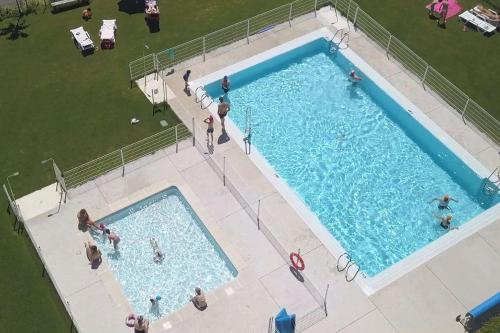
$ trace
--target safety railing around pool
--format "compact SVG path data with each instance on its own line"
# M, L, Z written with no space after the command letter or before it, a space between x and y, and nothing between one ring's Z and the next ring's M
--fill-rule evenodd
M157 133L151 136L121 148L91 161L85 163L62 173L63 178L67 189L71 189L95 179L100 176L117 169L122 169L122 177L125 173L126 164L139 159L142 157L152 154L159 150L175 145L177 152L179 142L192 136L191 131L182 123Z
M448 80L435 69L370 16L353 0L299 0L276 8L248 19L187 42L167 49L156 54L151 54L130 63L130 78L131 82L152 73L158 73L181 63L198 60L205 61L207 54L219 50L225 46L249 44L252 40L270 30L275 30L292 25L294 19L310 13L315 13L322 7L331 5L338 19L338 12L348 19L348 29L359 29L368 37L385 50L388 58L392 58L401 64L424 89L430 88L431 93L436 94L456 111L460 116L465 124L470 126L492 140L495 144L500 145L500 122L460 89Z
M483 133L499 146L500 144L500 122L460 89L448 80L429 64L414 52L396 37L387 30L365 12L361 8L355 1L349 0L331 0L334 10L343 14L352 24L355 29L359 29L382 48L384 49L388 58L393 58L402 65L405 69L411 73L413 78L421 84L424 89L430 88L431 92L436 94L456 111L459 113L464 123L473 127Z

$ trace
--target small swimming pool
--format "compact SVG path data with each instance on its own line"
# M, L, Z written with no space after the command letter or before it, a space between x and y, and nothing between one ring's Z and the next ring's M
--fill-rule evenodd
M237 275L237 271L177 188L169 188L115 213L99 221L122 238L117 251L113 247L101 233L92 235L106 257L112 270L115 274L135 312L156 319L169 314L189 302L195 287L200 287L205 292L209 292L230 281ZM162 263L155 263L150 238L155 238L159 246L166 256ZM162 297L157 307L152 307L149 301L150 295L158 295Z
M228 116L241 133L245 133L250 124L252 131L252 143L276 172L315 215L320 222L369 277L374 276L446 234L434 216L446 214L428 201L448 193L459 201L451 203L454 226L460 226L499 202L499 195L486 195L483 190L483 180L467 165L415 118L414 111L405 109L364 73L357 69L363 80L355 84L349 81L347 73L355 67L342 51L332 52L330 42L324 38L317 39L261 62L252 58L250 67L237 70L235 65L217 74L198 81L215 101L221 95L220 76L230 74L232 87L227 97L232 108Z

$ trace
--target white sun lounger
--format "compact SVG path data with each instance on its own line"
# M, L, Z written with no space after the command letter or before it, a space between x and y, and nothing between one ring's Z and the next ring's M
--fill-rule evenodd
M101 48L113 48L115 43L115 32L117 28L115 19L111 19L113 20L103 20L103 22L99 33L101 41Z
M473 25L478 29L482 31L486 34L487 33L493 33L496 29L496 27L478 17L470 10L464 12L459 15L459 18L466 23L469 23Z
M89 34L82 28L84 27L77 27L79 28L72 29L70 30L71 34L76 46L83 52L87 51L94 50L95 47L92 40L91 41Z

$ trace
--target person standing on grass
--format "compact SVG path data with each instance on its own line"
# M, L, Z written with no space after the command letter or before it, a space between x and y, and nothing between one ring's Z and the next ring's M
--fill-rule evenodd
M187 91L189 86L189 84L188 83L191 72L190 70L187 70L183 76L184 82L185 82L185 86L184 90Z
M229 111L230 111L230 107L228 103L225 102L223 96L219 97L218 112L218 114L220 118L222 127L222 131L225 132L225 123L224 119Z
M207 142L210 144L208 145L213 145L213 139L214 125L214 120L212 115L208 115L210 116L203 121L207 124ZM209 135L210 137L211 140L209 140Z
M449 5L448 0L444 0L441 7L440 17L438 21L438 24L446 25L446 18L448 11ZM443 23L441 23L441 20L443 20Z

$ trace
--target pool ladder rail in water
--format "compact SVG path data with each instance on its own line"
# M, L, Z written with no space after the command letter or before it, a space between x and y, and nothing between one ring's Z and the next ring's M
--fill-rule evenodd
M344 31L344 29L338 29L335 33L333 37L330 41L330 51L332 54L336 54L339 49L344 49L348 48L349 44L349 33L348 31ZM345 47L341 47L341 45L344 40L345 39L346 39L345 43ZM335 37L336 38L339 33L338 41L335 41Z
M337 265L336 266L338 271L341 272L345 271L345 278L347 282L349 282L353 281L360 272L360 268L346 251L341 255L340 255L337 261ZM342 266L340 262L342 258L346 257L347 262ZM354 266L354 270L355 269L354 273L350 278L349 273ZM366 277L363 272L361 272L362 276Z
M488 178L484 178L483 183L483 188L484 194L492 196L500 192L500 166L495 168Z

